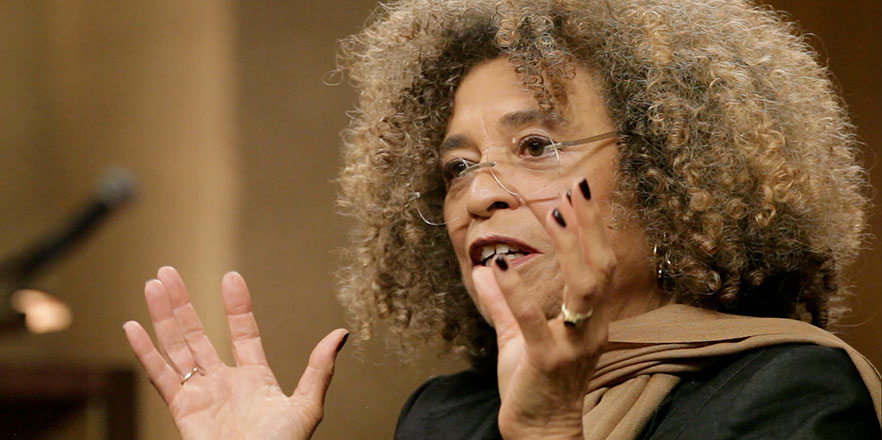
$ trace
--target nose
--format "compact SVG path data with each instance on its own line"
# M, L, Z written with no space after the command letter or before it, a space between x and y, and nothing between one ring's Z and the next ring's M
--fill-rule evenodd
M470 216L475 217L489 218L496 210L503 209L516 209L520 202L518 197L505 189L503 187L491 170L487 169L476 173L471 182L466 193L466 208Z

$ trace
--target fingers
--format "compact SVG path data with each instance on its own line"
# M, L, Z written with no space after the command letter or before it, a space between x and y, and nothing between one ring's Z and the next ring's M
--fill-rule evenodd
M198 365L206 374L224 365L210 341L194 308L190 302L187 290L180 276L174 268L167 266L158 271L159 280L151 280L145 288L145 294L161 350L180 374L184 375ZM253 316L250 295L243 279L238 273L230 272L223 278L222 289L224 305L230 329L234 356L238 365L260 365L268 367L256 322Z
M590 190L587 180L583 180L562 198L559 207L549 212L545 220L546 227L558 252L558 258L565 281L565 286L562 299L564 305L572 314L588 314L594 312L594 308L603 301L615 266L615 258L604 218L597 206L590 198Z
M597 204L590 199L590 191L587 179L583 179L578 185L579 189L579 197L573 197L571 206L574 212L578 226L579 242L582 248L582 253L591 267L595 268L605 279L597 281L606 281L612 274L616 263L607 223L604 215L602 215Z
M184 339L182 331L172 312L168 293L162 282L158 280L150 280L145 285L145 297L160 351L179 375L183 375L194 368L195 362Z
M488 319L495 330L500 343L515 338L520 332L517 323L509 307L497 281L491 267L477 266L472 270L472 278L477 298L478 306L484 316Z
M123 326L128 341L133 351L143 367L149 379L168 405L181 388L180 376L166 361L154 346L149 336L142 326L134 321L128 321Z
M308 364L298 383L297 387L292 395L292 399L297 398L310 402L323 404L328 389L334 372L335 362L337 355L349 336L349 332L345 329L336 329L323 338L316 346L311 353Z
M576 313L585 313L590 310L592 305L591 300L596 283L594 271L590 267L583 253L578 232L579 226L571 212L567 214L565 209L557 208L549 213L545 221L557 253L559 265L565 281L565 285L562 300L568 309Z
M187 289L182 279L176 270L168 265L159 269L157 275L168 293L170 305L175 318L180 326L182 334L197 365L205 372L209 373L223 366L222 362L207 335L197 313L190 301Z
M244 280L238 272L229 272L223 277L222 288L223 302L229 326L234 357L238 366L249 365L260 365L269 368L262 345L257 324L252 312L251 297Z
M524 289L519 275L516 270L510 270L504 256L500 256L494 259L492 266L494 278L503 297L512 317L516 322L528 346L533 347L542 347L550 343L551 334L548 327L547 319L543 311L539 308L530 292Z
M510 270L504 256L493 260L489 267L480 266L473 269L473 281L480 306L489 317L497 335L498 342L500 346L522 335L528 347L534 348L547 346L550 342L551 335L544 312L532 301L530 293L523 290L521 280L516 270Z

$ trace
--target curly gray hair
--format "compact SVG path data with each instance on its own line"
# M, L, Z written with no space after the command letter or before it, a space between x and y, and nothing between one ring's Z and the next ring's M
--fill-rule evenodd
M466 292L445 230L428 226L406 208L411 186L438 180L437 147L446 129L455 89L470 67L480 61L500 56L508 57L542 109L552 111L565 97L563 85L577 64L587 67L601 86L607 106L623 138L618 155L616 206L644 226L649 242L663 251L656 258L666 268L662 287L678 302L745 315L803 318L823 327L845 311L843 269L857 255L865 230L866 182L864 172L856 163L856 141L842 103L807 42L774 12L739 0L700 0L458 1L411 0L381 6L363 32L342 41L342 62L359 94L358 105L344 134L344 165L339 206L356 220L348 250L349 264L340 274L340 299L353 314L355 333L368 340L379 323L387 323L393 345L404 352L438 335L477 364L494 356L495 339Z

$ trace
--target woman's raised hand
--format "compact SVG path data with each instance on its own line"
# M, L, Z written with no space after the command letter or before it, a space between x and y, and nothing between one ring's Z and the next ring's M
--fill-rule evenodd
M591 314L590 318L565 323L563 315L548 319L532 298L535 293L525 290L516 269L509 269L504 259L474 269L473 280L482 307L490 316L497 334L498 354L497 369L501 402L498 427L505 438L582 438L582 416L583 400L603 345L607 339L609 313L604 307L616 261L606 228L606 223L596 204L591 201L587 181L583 181L571 196L563 197L559 208L548 213L544 221L556 249L564 284L562 302L572 314Z
M225 275L222 284L223 301L228 321L236 366L227 366L218 356L207 336L179 274L169 266L158 270L158 279L149 281L145 287L145 296L157 340L158 350L143 327L135 321L125 322L124 328L128 341L150 380L165 401L183 439L309 439L322 418L324 398L333 374L336 355L349 334L345 329L334 330L319 342L310 356L308 365L292 395L284 395L268 365L252 310L250 295L242 277L234 271Z

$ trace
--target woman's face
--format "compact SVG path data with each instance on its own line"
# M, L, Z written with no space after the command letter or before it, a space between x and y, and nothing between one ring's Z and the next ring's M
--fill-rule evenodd
M554 188L560 188L556 197L537 199L522 197L503 187L537 187L535 182L517 181L535 178L514 172L505 173L502 167L496 166L473 172L466 186L445 200L445 215L449 221L446 227L456 253L465 284L472 298L476 298L471 276L472 270L488 253L509 251L510 266L516 268L527 287L548 317L556 316L560 309L560 298L564 283L560 272L555 249L544 225L547 212L562 203L563 192L573 188L573 197L582 197L575 184L587 177L592 198L608 216L615 176L616 139L611 138L580 146L582 152L578 160L562 159L559 177L552 177ZM505 146L520 145L549 137L557 142L579 139L612 131L614 125L588 72L577 67L575 77L567 82L567 103L556 119L542 115L533 96L524 89L515 71L506 58L497 58L477 64L464 78L455 95L454 108L441 149L442 166L459 157L472 164L496 159ZM646 243L642 230L631 222L619 221L614 229L608 228L618 263L613 274L608 304L615 320L648 311L659 305L651 250Z

